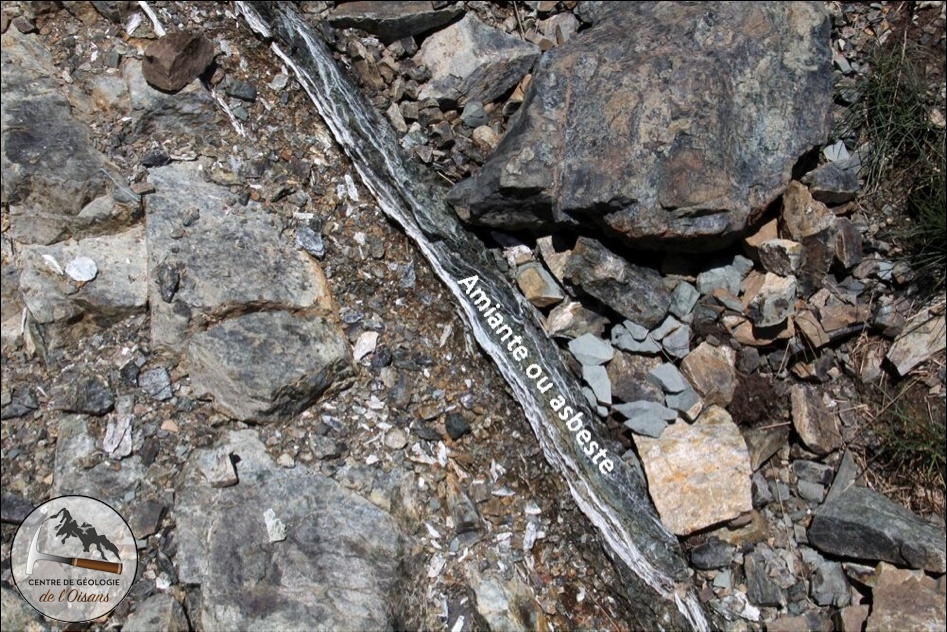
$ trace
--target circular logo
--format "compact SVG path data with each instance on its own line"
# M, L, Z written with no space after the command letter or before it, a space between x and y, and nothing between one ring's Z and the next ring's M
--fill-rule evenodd
M103 616L115 608L127 594L136 576L138 556L134 535L123 517L104 502L85 496L62 496L46 502L33 510L18 528L12 544L11 555L12 574L17 589L30 605L47 617L66 622L84 622Z

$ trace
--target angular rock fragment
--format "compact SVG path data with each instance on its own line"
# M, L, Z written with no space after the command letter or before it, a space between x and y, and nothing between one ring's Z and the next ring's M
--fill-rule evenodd
M649 371L649 377L664 389L665 393L679 393L690 387L679 370L673 364L665 363L656 367Z
M635 440L647 478L650 492L663 522L674 534L684 535L722 521L729 520L752 508L750 488L750 468L746 445L735 424L722 408L710 406L694 424L676 423L664 430L659 439L636 436Z
M517 283L527 300L534 305L541 308L557 304L562 301L565 297L561 289L546 269L536 262L524 264L518 268L516 276Z
M668 407L681 413L683 417L689 421L695 420L698 416L703 408L703 402L696 392L689 387L678 393L670 393L666 395L665 402Z
M486 25L471 13L458 22L435 33L426 39L414 59L431 71L431 80L420 90L419 101L434 98L444 106L463 105L469 101L492 102L511 89L525 76L539 55L539 47Z
M706 342L702 343L687 355L681 363L681 371L687 378L708 405L715 404L725 407L730 404L736 385L735 360L736 355L733 349L728 346L713 346Z
M835 261L845 270L850 270L862 261L863 253L863 239L861 234L850 219L842 217L836 219L836 224Z
M147 82L157 89L169 92L177 92L200 75L210 65L214 58L214 46L204 35L182 31L167 34L151 43L145 50L142 72Z
M602 366L598 365L590 366L585 364L582 368L582 375L583 379L591 388L598 403L608 405L612 403L612 399L611 386L606 369Z
M860 161L855 158L849 158L849 160L830 162L822 165L806 175L802 179L802 183L808 186L813 198L828 205L840 205L853 199L861 188L858 176Z
M670 293L659 273L651 269L633 265L611 252L599 242L580 236L564 271L564 279L576 285L588 294L608 305L624 317L648 328L656 327L664 318L670 304Z
M671 294L671 302L669 308L670 313L681 319L691 313L700 295L699 291L692 285L685 281L680 281Z
M905 326L904 330L896 339L886 354L886 358L903 377L919 364L947 347L947 325L943 311L939 315L930 309L924 309L909 320Z
M617 351L606 369L612 386L613 398L623 402L633 402L642 400L660 403L664 401L664 394L662 388L648 378L648 371L660 364L660 360L654 357L650 357Z
M787 318L795 312L796 284L796 278L792 276L788 277L782 277L768 272L765 276L761 287L749 300L747 312L756 327L765 328L776 327L785 322Z
M786 584L795 581L783 562L768 545L761 543L749 554L744 557L744 568L747 580L747 589L749 600L756 605L778 607L786 605ZM789 582L785 581L789 574Z
M614 405L613 409L628 418L623 424L637 434L649 437L658 438L667 426L669 422L673 422L677 417L677 412L652 401L637 401L628 403Z
M865 626L866 632L879 632L898 629L911 630L941 630L947 626L947 603L944 598L942 577L940 590L927 578L916 573L895 568L883 563L879 565L878 580L872 591L873 604Z
M761 262L765 270L781 276L788 276L796 274L799 270L803 259L803 248L800 243L785 239L773 239L763 242L759 247L759 254Z
M806 385L793 385L791 392L792 418L794 427L805 445L811 450L819 454L826 454L841 447L842 441L836 416L824 403L818 391Z
M568 347L573 356L583 365L601 365L610 361L614 355L614 349L608 342L590 334L586 334L569 342Z
M947 553L943 530L925 521L879 493L863 487L852 487L822 505L816 512L809 527L808 536L810 544L820 550L833 555L865 560L881 560L908 567L922 569L941 574L945 572Z
M545 322L546 331L552 336L562 338L574 338L588 333L597 336L601 336L608 321L602 316L584 307L578 302L568 300L553 308Z
M798 276L803 287L808 291L821 287L823 279L834 259L836 236L836 216L823 204L813 199L808 189L798 182L794 181L789 184L783 198L783 210L781 218L782 231L785 237L801 243L804 251L804 256Z
M436 29L452 22L464 14L464 7L458 3L435 11L430 1L415 1L402 2L384 1L360 1L340 3L329 15L328 22L336 28L355 28L376 35L386 44Z

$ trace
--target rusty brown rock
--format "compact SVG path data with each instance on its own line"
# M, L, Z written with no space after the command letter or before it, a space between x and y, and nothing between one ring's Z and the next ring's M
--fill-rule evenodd
M177 92L197 77L210 65L214 58L214 45L202 35L183 31L178 31L167 35L155 41L146 48L142 65L142 73L147 82L155 88L168 92Z

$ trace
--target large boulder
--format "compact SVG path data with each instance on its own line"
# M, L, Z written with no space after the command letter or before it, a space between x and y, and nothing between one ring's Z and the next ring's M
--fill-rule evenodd
M830 23L819 3L607 3L592 28L542 58L521 110L496 151L477 175L457 185L450 195L460 215L474 224L511 229L579 223L599 227L638 246L692 250L716 248L731 241L784 191L798 158L826 139L832 98L831 57L828 46Z
M10 28L2 37L0 88L3 94L2 127L0 135L0 164L2 168L2 198L10 213L10 235L20 242L50 244L70 236L84 236L94 221L80 214L84 207L107 191L109 180L104 156L92 146L89 127L73 117L69 102L56 77L58 73L48 52L35 37L27 37Z
M228 434L215 450L197 450L184 471L185 485L176 506L179 546L176 560L180 582L202 585L201 612L191 614L207 629L379 630L393 629L404 550L403 537L393 517L332 480L300 468L285 470L273 463L254 430L247 430ZM203 460L220 457L237 458L238 484L221 489L214 488L202 472Z

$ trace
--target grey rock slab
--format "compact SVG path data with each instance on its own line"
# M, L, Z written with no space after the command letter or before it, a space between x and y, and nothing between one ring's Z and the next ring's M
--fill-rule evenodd
M782 562L770 547L765 544L759 544L753 551L744 557L744 569L746 577L749 600L755 605L764 606L780 607L786 605L786 594L776 575L785 574L786 570Z
M635 416L623 423L628 428L633 432L638 435L655 438L659 438L664 430L668 425L668 422L656 417L645 414Z
M810 582L810 588L809 593L815 603L821 606L845 607L851 603L851 589L842 566L840 562L827 560L817 552L807 547L801 547L802 557L809 570Z
M648 375L654 382L663 388L666 393L676 393L681 392L691 387L687 381L674 364L665 363L655 367L649 371Z
M800 497L806 500L817 503L821 503L825 497L826 489L824 485L805 480L799 480L797 483L797 489Z
M943 530L929 523L877 492L861 487L853 487L822 505L814 514L808 533L809 541L815 548L833 555L866 560L879 560L941 574L946 571L947 550Z
M664 319L670 304L670 292L660 274L655 270L631 264L609 250L601 242L580 236L565 269L563 277L586 293L612 308L627 319L649 329L656 326Z
M742 255L735 255L731 265L738 273L740 275L741 281L754 269L755 265L752 260Z
M166 630L170 632L188 632L190 628L185 612L179 602L168 593L157 593L137 605L124 624L122 629L129 632L149 632L155 630Z
M176 506L180 539L178 559L180 581L202 586L200 620L204 629L387 629L394 626L390 604L395 601L403 552L403 538L393 518L360 496L346 490L333 480L300 469L284 470L272 462L253 430L226 436L218 449L240 456L240 485L217 491L200 483L197 453L185 468L185 485ZM284 524L285 540L271 542L264 515L267 511Z
M612 408L620 413L630 420L640 416L654 417L663 421L674 421L677 417L677 412L658 403L644 400L619 404L615 404Z
M931 309L924 309L910 319L889 349L885 358L892 364L900 375L905 375L918 365L947 347L947 324L944 312L936 315Z
M598 10L605 15L590 28L542 57L520 111L499 148L475 176L457 185L451 194L455 204L474 222L492 227L519 228L540 223L602 227L637 246L711 250L739 238L751 216L781 195L798 157L826 140L832 100L831 54L828 46L830 22L822 5L715 4L712 20L700 4L613 3Z
M768 483L761 472L756 471L751 480L751 490L753 502L753 507L757 509L764 507L773 501L774 497Z
M598 365L593 366L585 365L582 368L582 377L592 390L598 403L606 405L610 405L612 401L611 385L605 367Z
M604 364L608 362L613 358L615 351L610 343L591 334L585 334L569 342L568 347L573 356L583 365L587 365L591 366Z
M615 405L612 408L628 418L623 424L637 434L648 437L658 438L667 426L669 421L673 421L678 417L676 412L657 403L649 401L639 401Z
M745 442L729 415L720 407L712 406L707 409L694 424L678 423L668 426L658 439L639 436L633 437L648 481L648 487L662 521L673 534L684 535L733 518L752 509L750 486L751 471Z
M353 375L352 351L338 327L317 316L296 316L286 312L257 312L229 319L194 336L189 344L187 353L192 385L196 393L213 395L215 407L240 420L264 421L291 416L310 406L332 384Z
M464 8L459 3L435 10L430 1L408 1L404 2L384 1L356 1L339 4L328 16L328 23L337 28L355 28L378 36L383 43L387 44L403 38L418 35L449 24L464 14Z
M715 537L712 537L705 542L695 547L691 550L690 555L691 564L696 568L703 570L711 570L725 567L730 565L735 551L734 546Z
M793 472L799 479L819 484L825 486L831 484L834 478L834 470L831 466L813 461L798 459L792 462L791 468Z
M109 179L104 156L93 147L89 128L72 116L70 105L57 79L59 75L50 55L37 37L26 37L11 29L4 35L1 56L4 71L0 77L0 86L3 96L0 167L4 205L9 205L11 236L24 243L50 244L72 235L81 238L88 223L77 217L84 206L107 191Z
M23 270L19 280L24 304L29 310L31 318L47 350L68 346L83 338L101 331L131 315L144 312L148 303L147 264L144 230L140 225L121 233L84 239L78 242L66 242L48 246L35 245L24 247L22 251ZM55 274L44 257L50 257L60 262L69 261L84 255L97 262L98 273L92 281L79 285L62 275Z
M691 284L685 281L680 281L671 294L671 301L669 307L670 313L679 318L683 318L690 314L700 296L700 292Z
M678 393L667 393L665 401L668 408L681 412L682 416L691 422L696 419L703 408L703 403L699 395L693 389L689 387Z
M636 354L656 354L660 352L662 347L659 342L655 341L647 332L647 329L640 328L645 332L643 338L639 341L626 329L624 325L619 324L612 328L611 335L611 341L613 345L619 349ZM625 321L626 324L631 321Z
M669 315L662 321L660 325L650 331L650 334L653 339L657 341L661 341L669 334L681 327L682 323L673 316Z
M664 337L661 341L662 346L665 352L671 357L677 359L685 358L690 351L690 345L692 333L690 326L686 325L682 325Z
M468 101L464 107L460 116L465 125L473 129L485 125L489 122L489 116L484 109L482 104L477 101Z
M838 205L853 200L861 188L858 176L859 169L861 165L857 158L851 158L846 161L827 162L804 176L800 182L808 186L813 198L827 205Z
M743 277L738 270L731 265L728 265L707 270L699 274L696 281L697 289L701 295L712 295L715 289L725 289L730 294L737 296L740 291L740 284Z
M850 450L846 450L839 464L833 480L825 499L825 503L833 501L849 489L855 485L862 473L862 471L856 462Z
M176 163L150 170L149 179L158 189L149 199L147 210L147 239L149 268L153 271L167 265L179 270L180 281L171 303L163 301L161 287L153 273L150 284L153 345L182 350L191 333L229 315L253 309L331 310L331 303L324 275L317 261L304 252L295 249L291 241L281 236L281 228L275 216L263 213L253 213L229 206L231 195L228 189L203 180L197 163ZM200 216L196 222L186 225L194 215L195 208Z
M647 327L644 327L636 323L626 319L621 325L632 337L636 341L642 342L648 338L650 332Z
M145 50L142 71L144 77L149 84L160 90L168 92L176 92L198 77L210 65L214 58L214 45L201 34L182 31L177 31L168 34L150 43Z
M418 100L433 98L445 105L456 104L463 105L469 101L492 102L516 86L532 67L540 52L539 47L483 23L471 12L458 22L429 36L413 59L431 70L431 80L422 87Z

